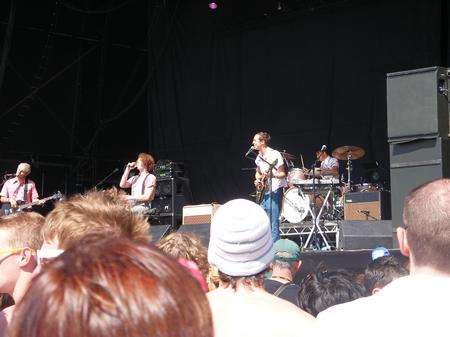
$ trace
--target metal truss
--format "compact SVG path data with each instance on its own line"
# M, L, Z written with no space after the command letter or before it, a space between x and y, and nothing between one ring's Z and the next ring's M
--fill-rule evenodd
M290 223L288 222L280 223L280 235L283 237L296 239L296 241L301 243L304 249L303 244L306 240L308 236L314 228L312 221L304 221L300 223ZM329 239L329 243L332 250L336 250L339 249L339 221L332 221L326 220L320 222L321 228L325 236Z

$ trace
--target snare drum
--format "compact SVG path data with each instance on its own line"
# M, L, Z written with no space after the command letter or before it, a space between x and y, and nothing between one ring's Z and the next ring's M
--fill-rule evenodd
M308 196L304 196L299 194L299 189L296 187L291 187L284 193L283 200L281 215L286 220L291 223L298 223L305 219L308 214L310 207L310 201Z
M287 177L288 185L291 187L298 182L307 179L307 177L303 170L299 168L294 168L290 170Z

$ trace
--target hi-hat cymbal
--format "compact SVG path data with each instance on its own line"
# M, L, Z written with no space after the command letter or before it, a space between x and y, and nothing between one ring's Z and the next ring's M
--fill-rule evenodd
M288 153L283 151L284 152L280 152L284 159L287 160L293 160L298 159L293 155Z
M340 160L347 160L349 157L354 160L362 158L365 154L365 150L363 148L354 146L342 146L337 148L332 152L332 156L337 159Z

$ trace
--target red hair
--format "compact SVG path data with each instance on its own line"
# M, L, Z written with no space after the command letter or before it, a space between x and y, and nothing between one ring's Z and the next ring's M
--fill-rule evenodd
M144 153L140 153L138 156L138 160L140 159L144 167L150 172L152 171L155 163L154 159L150 154Z
M124 238L111 238L91 234L44 267L43 272L36 277L25 296L16 309L9 333L9 337L42 337L46 336L85 337L126 337L157 336L212 337L213 333L212 319L207 298L195 279L174 260L146 244L138 244Z

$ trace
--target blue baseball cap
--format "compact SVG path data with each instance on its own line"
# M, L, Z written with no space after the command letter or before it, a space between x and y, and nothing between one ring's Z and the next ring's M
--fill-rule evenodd
M371 252L372 257L372 261L373 261L381 257L386 256L390 256L390 253L388 249L380 246L372 250L372 254Z

